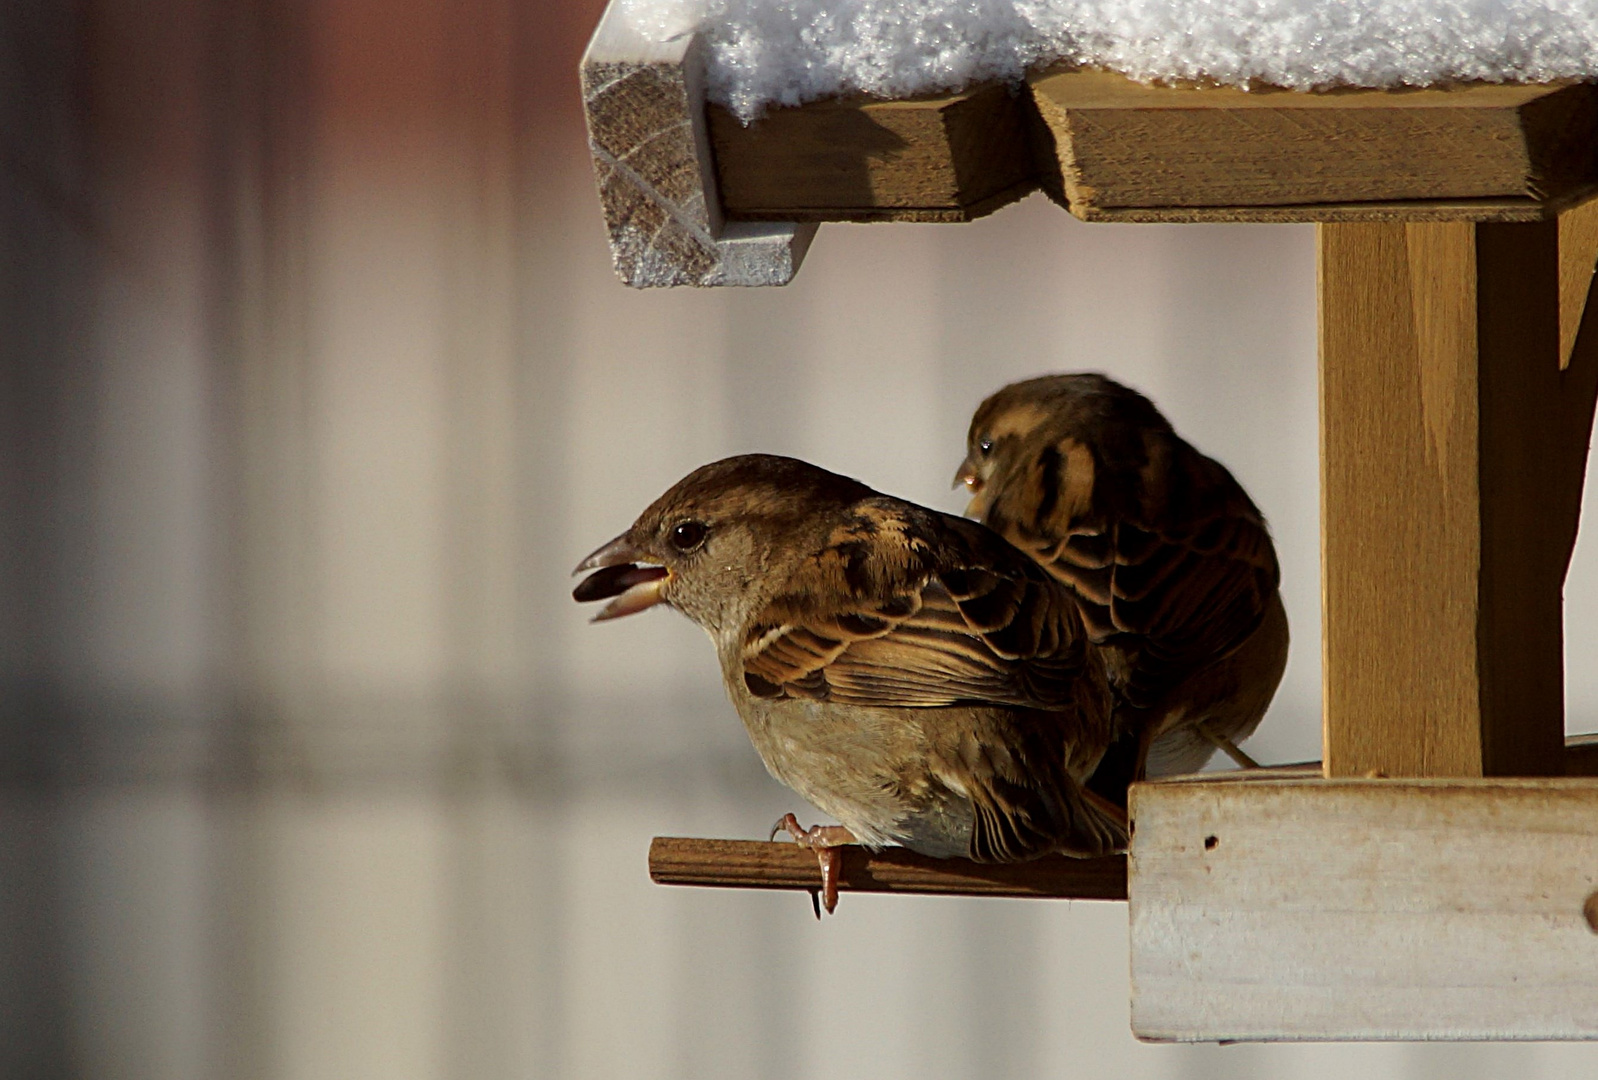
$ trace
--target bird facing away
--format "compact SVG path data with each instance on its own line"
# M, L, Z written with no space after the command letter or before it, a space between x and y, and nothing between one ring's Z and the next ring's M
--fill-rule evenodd
M1008 385L980 404L968 430L967 456L954 479L972 493L967 513L1000 533L1076 592L1091 640L1102 649L1117 696L1118 728L1136 734L1149 776L1197 771L1219 745L1242 764L1253 764L1235 746L1256 730L1285 668L1289 638L1275 551L1263 516L1228 470L1184 441L1147 398L1101 374L1050 375ZM1128 781L1143 771L1136 761L1125 766Z
M1112 698L1101 658L1088 644L1079 607L1067 590L994 532L976 523L883 495L853 480L791 458L750 454L708 464L684 478L648 507L628 530L587 557L576 571L593 571L572 593L577 601L609 600L596 622L666 603L705 629L716 648L726 689L769 773L842 825L802 831L790 813L781 824L821 857L827 911L836 903L835 843L898 844L928 856L1014 862L1054 851L1090 857L1125 847L1128 827L1121 809L1083 786L1112 740Z

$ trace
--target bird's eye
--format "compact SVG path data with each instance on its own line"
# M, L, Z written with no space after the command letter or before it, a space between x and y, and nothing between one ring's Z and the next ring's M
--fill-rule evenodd
M991 451L993 447L993 440L987 436L979 440L978 447L980 453L984 456L988 455Z
M693 520L687 520L679 523L672 528L670 535L670 542L678 551L687 552L699 546L704 540L709 529L704 523Z

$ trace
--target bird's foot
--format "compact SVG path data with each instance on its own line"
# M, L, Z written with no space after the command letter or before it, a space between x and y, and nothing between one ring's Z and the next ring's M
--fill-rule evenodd
M1242 768L1247 769L1259 768L1260 764L1243 751L1231 740L1211 730L1205 721L1198 721L1194 725L1199 734L1218 748Z
M845 826L814 826L807 830L802 827L793 813L788 813L774 825L768 839L774 839L778 832L787 832L799 846L810 849L816 854L822 877L822 889L810 891L817 919L821 917L823 906L827 914L834 913L838 900L838 883L841 866L836 847L858 842Z

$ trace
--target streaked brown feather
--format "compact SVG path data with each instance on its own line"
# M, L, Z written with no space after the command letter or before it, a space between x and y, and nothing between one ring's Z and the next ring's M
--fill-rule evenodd
M985 402L972 421L972 441L990 431L1001 432L988 482L973 502L974 512L1072 588L1082 604L1084 624L1093 643L1115 650L1118 692L1133 708L1153 708L1193 676L1227 660L1251 639L1276 601L1280 572L1264 517L1228 471L1181 439L1146 398L1099 375L1051 376L1006 387ZM1055 476L1061 492L1054 498L1040 488Z
M859 510L869 528L856 521L836 529L821 551L801 562L749 632L743 657L745 672L769 689L762 696L808 697L851 704L929 707L973 701L1044 710L1071 710L1080 706L1086 653L1078 609L1068 596L998 537L963 520L884 499Z

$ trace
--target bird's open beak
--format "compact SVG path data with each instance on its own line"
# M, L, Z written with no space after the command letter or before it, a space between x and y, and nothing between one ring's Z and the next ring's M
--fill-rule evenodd
M664 601L663 588L670 574L667 568L647 559L623 534L598 549L580 563L573 572L595 571L578 584L571 595L579 602L611 599L594 617L593 622L605 621L642 611Z
M952 488L957 488L964 485L973 495L982 489L983 481L977 468L968 457L960 466L954 477Z

